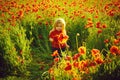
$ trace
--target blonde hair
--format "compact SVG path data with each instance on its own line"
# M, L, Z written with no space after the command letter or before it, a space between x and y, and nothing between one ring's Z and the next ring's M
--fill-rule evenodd
M57 18L55 21L53 26L53 30L55 30L56 26L58 23L62 23L63 24L62 29L62 31L66 34L65 26L66 26L65 20L62 18Z

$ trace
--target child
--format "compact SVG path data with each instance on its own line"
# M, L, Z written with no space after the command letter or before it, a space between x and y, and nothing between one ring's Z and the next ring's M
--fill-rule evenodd
M62 57L61 52L62 51L60 50L65 51L66 47L69 47L67 44L68 37L66 33L65 27L66 25L64 19L60 18L58 18L55 22L53 28L50 32L49 35L49 39L52 44L52 52L56 51L57 50L59 54L60 57Z

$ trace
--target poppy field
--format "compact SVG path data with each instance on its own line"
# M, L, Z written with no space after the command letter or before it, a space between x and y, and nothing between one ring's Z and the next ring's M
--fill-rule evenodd
M0 80L119 80L120 78L120 0L0 0ZM62 57L59 56L58 51L52 52L51 48L51 44L49 40L49 32L53 27L54 21L58 18L63 18L66 23L66 31L68 36L69 36L67 44L69 45L69 48L62 52Z

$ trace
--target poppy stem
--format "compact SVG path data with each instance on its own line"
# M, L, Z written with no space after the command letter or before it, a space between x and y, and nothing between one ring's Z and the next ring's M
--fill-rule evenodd
M78 35L76 35L76 47L78 50Z

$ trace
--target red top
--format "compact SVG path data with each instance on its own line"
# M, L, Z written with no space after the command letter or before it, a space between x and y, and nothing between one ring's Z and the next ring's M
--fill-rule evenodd
M61 31L53 30L55 31L50 32L49 37L50 38L54 39L53 40L52 45L53 48L65 48L67 45L67 43L66 43L68 39L68 36L66 35Z

